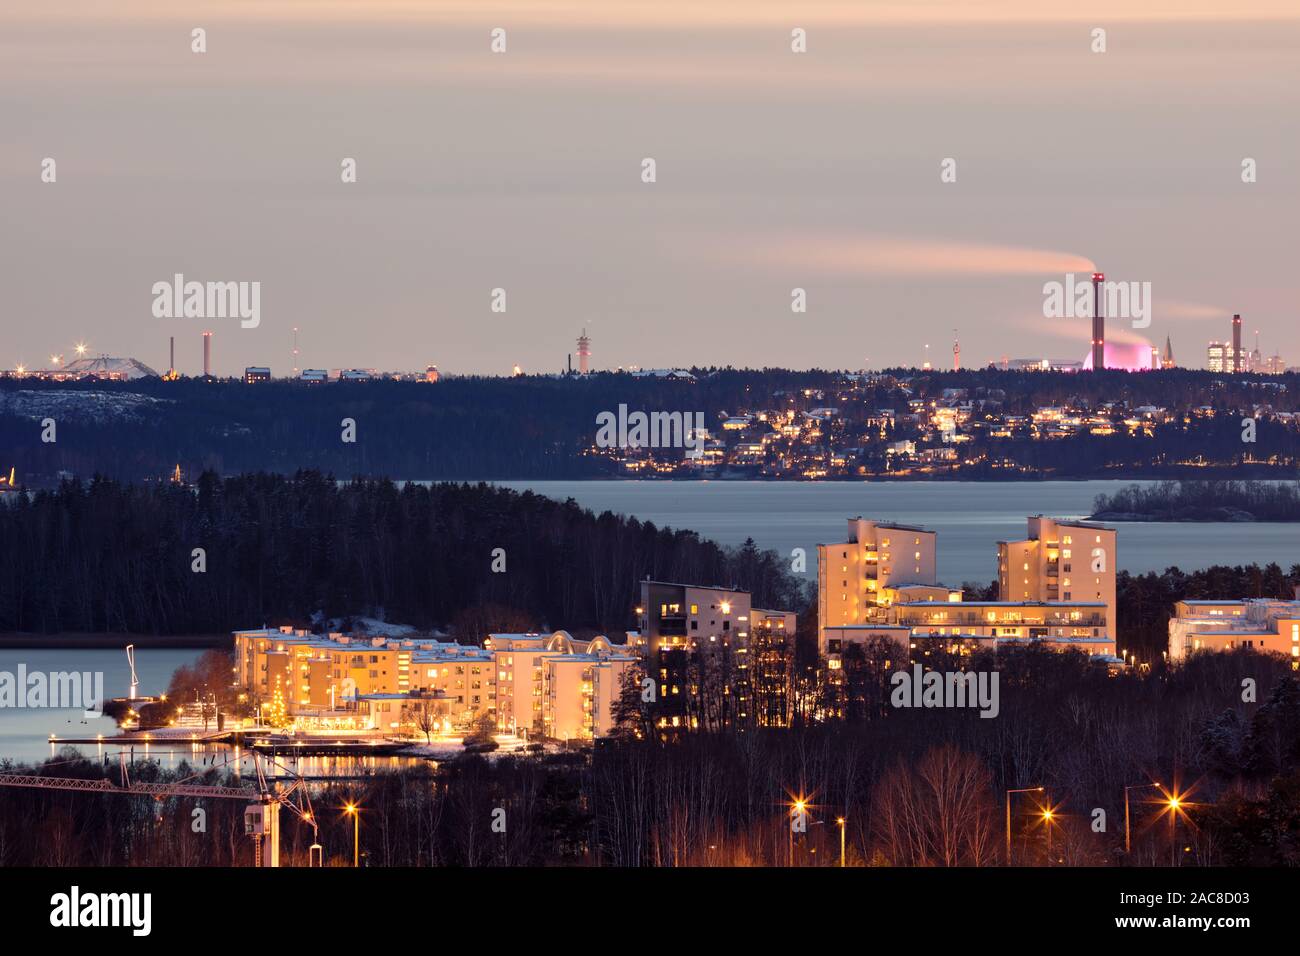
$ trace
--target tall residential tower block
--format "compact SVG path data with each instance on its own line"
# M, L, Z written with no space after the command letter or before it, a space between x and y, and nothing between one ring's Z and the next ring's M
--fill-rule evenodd
M848 538L844 543L818 544L818 611L819 643L824 646L824 629L828 627L871 623L882 620L884 610L897 600L899 587L915 586L908 590L935 589L936 595L932 599L947 600L947 589L937 586L936 532L915 526L883 523L858 517L848 519ZM927 599L928 595L909 594L907 600Z
M999 599L1004 602L1096 602L1106 604L1106 626L1110 634L1115 635L1117 616L1116 581L1117 530L1093 523L1057 520L1039 515L1028 517L1028 539L998 542Z

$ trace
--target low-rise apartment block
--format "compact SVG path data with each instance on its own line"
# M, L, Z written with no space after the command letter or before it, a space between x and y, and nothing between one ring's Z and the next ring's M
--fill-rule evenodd
M608 736L615 728L615 704L621 691L625 674L638 660L636 650L612 643L602 635L583 643L562 630L550 635L526 634L491 635L486 642L493 655L497 692L496 722L499 730L565 740Z
M583 643L565 633L491 635L481 647L431 639L353 636L339 633L319 635L286 627L235 632L236 676L265 718L277 713L296 728L308 731L360 731L398 733L430 712L435 718L433 732L448 734L466 729L488 715L499 730L557 739L581 740L609 734L614 729L614 708L624 671L636 662L635 652L599 636Z
M1168 658L1172 662L1182 661L1194 653L1205 651L1223 651L1243 647L1282 654L1291 660L1293 669L1300 669L1300 592L1293 601L1266 599L1223 600L1193 600L1176 602L1174 615L1169 622Z

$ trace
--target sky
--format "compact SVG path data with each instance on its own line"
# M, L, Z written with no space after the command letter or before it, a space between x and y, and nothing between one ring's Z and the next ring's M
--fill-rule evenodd
M1008 358L1082 359L1088 350L1088 319L1043 317L1044 283L1101 269L1113 280L1151 284L1151 326L1111 320L1111 340L1171 342L1179 363L1202 368L1208 340L1227 337L1231 313L1242 313L1247 343L1300 366L1300 279L1293 254L1300 203L1300 5L1291 0L1102 0L1086 5L1048 0L866 2L847 0L472 0L186 0L16 0L0 6L0 261L4 262L0 368L47 366L76 345L166 369L171 335L182 374L201 371L201 331L213 330L214 372L235 375L246 366L422 370L430 363L451 374L560 371L585 327L595 368L713 365L851 368L950 363L954 337L968 366ZM246 329L237 318L156 316L154 283L260 282L258 325ZM192 29L206 30L206 53L192 52ZM791 311L793 289L805 289L807 312ZM792 30L806 31L806 53L792 52ZM356 182L342 182L343 160L356 160ZM493 29L505 30L505 53L491 51ZM1244 159L1255 160L1256 182L1242 182ZM944 160L955 160L956 181L941 181ZM1106 52L1092 52L1096 28L1105 29ZM643 182L643 159L655 160L655 182ZM505 289L505 312L493 311L493 289Z

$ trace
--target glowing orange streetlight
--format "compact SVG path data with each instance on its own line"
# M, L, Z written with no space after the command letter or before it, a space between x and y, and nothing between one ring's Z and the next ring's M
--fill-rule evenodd
M1131 853L1130 818L1130 807L1129 794L1131 790L1150 788L1163 789L1159 782L1154 782L1144 785L1133 785L1124 787L1125 815L1125 850L1126 854Z
M1011 861L1011 795L1015 793L1044 792L1043 786L1025 788L1007 789L1005 796L1005 839L1006 857L1005 864L1010 867Z
M1052 825L1054 818L1054 810L1049 806L1041 809L1041 816L1047 831L1047 851L1048 865L1050 866L1052 862Z
M354 823L354 868L359 867L359 809L355 804L349 803L344 806L344 813L353 817Z
M806 832L806 815L808 807L808 801L803 796L793 797L790 806L790 814L788 844L788 865L793 867L794 852L793 848L795 827L797 821L801 826L801 832Z
M1180 814L1186 815L1186 808L1192 805L1187 799L1189 791L1179 793L1176 784L1167 789L1161 788L1164 796L1164 801L1170 824L1171 866L1178 866L1176 833L1177 821Z

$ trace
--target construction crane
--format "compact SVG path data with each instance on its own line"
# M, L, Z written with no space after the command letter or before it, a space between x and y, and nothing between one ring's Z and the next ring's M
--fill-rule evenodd
M131 781L126 751L119 753L122 783L118 785L105 778L93 780L28 774L0 773L0 786L151 797L158 801L171 797L194 797L220 799L235 799L248 801L244 816L246 834L254 838L255 866L279 867L279 813L284 806L313 829L313 841L309 850L309 866L323 866L323 849L318 841L318 827L304 780L300 775L267 756L252 752L257 779L257 789L188 783L202 774L195 774L173 783L154 783ZM283 790L273 781L268 782L263 760L293 777L293 782ZM223 766L230 766L229 757Z

